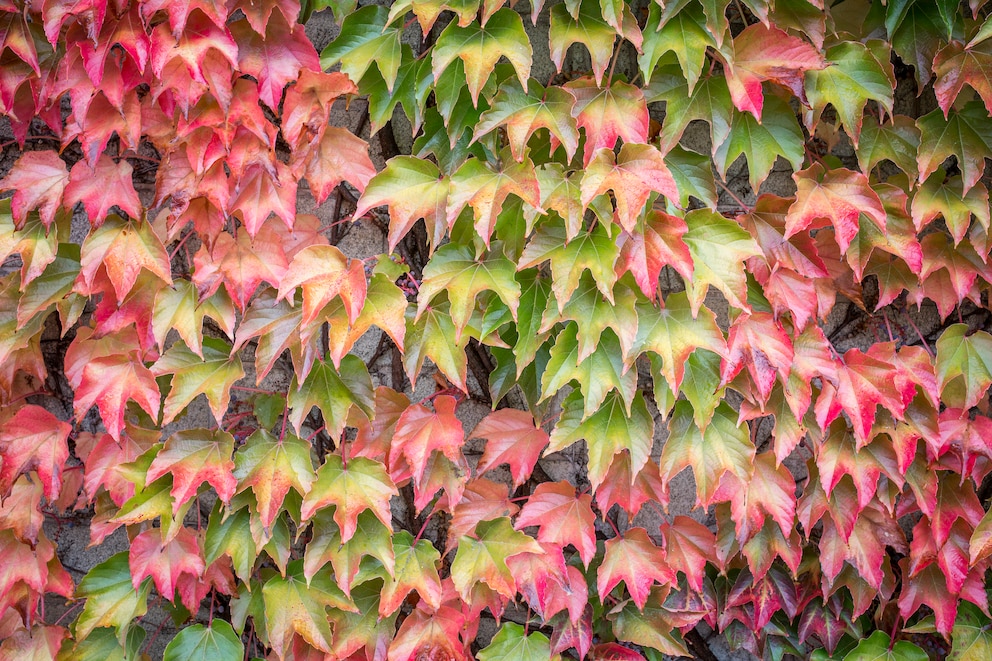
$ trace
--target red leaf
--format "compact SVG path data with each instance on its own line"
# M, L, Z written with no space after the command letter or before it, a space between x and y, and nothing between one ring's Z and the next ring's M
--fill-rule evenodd
M336 127L326 127L318 139L310 144L292 164L299 176L305 176L309 183L314 197L318 204L323 203L340 183L346 180L353 185L359 192L363 192L376 171L369 155L369 144L345 129Z
M728 351L721 364L721 386L728 384L745 366L757 387L762 401L767 401L775 382L776 373L784 384L788 380L794 356L794 351L790 337L781 324L768 313L759 312L749 315L744 313L735 322L729 331L728 340Z
M458 401L449 395L440 395L434 399L434 412L420 404L414 404L407 408L397 422L389 455L390 463L395 462L399 457L403 457L410 463L415 481L421 482L430 454L434 451L440 451L452 461L458 461L464 441L464 431L461 421L454 415Z
M129 554L129 564L131 568L133 586L136 591L146 577L151 576L158 592L169 601L173 601L178 580L182 574L189 574L197 578L203 574L205 567L197 537L193 530L181 526L174 538L163 544L162 530L153 528L140 533L131 543Z
M592 200L599 195L612 191L616 202L616 212L620 225L629 232L634 232L642 210L652 192L658 192L677 203L679 196L677 187L660 151L652 145L624 143L618 155L614 155L612 147L597 150L586 168L582 177L580 190L582 207L588 207Z
M132 167L123 159L116 163L105 154L101 154L93 169L83 160L73 166L65 192L64 205L70 207L81 201L94 228L101 225L110 212L111 207L117 206L134 219L140 219L142 215L142 206L132 181Z
M307 37L302 25L291 26L281 11L271 15L265 26L264 37L251 28L247 20L231 23L230 27L234 38L238 45L238 65L242 72L253 76L258 82L260 100L274 110L278 110L285 85L297 79L301 69L316 71L320 70L320 62L313 45Z
M492 412L478 424L468 437L487 439L486 447L477 467L477 472L481 474L504 463L509 465L515 488L528 479L549 440L549 435L536 425L533 416L526 412L508 408Z
M737 525L737 535L739 540L747 540L763 526L767 515L772 517L785 534L791 530L794 524L796 505L795 493L796 483L791 473L783 466L777 466L774 455L766 452L755 457L753 473L750 480L743 484L733 476L725 476L722 483L730 488L723 494L731 503L732 515Z
M287 259L281 237L271 228L271 224L265 224L253 240L246 231L236 230L236 239L226 232L219 235L212 249L201 248L194 257L194 271L192 279L197 286L202 299L210 296L223 284L240 310L244 310L248 301L263 280L275 286L279 285L288 267Z
M649 297L654 298L657 292L659 275L665 265L671 265L683 278L691 279L693 271L693 261L688 248L682 239L688 228L683 218L651 208L644 217L643 232L633 231L623 235L620 255L616 265L618 277L630 271L642 292Z
M219 430L198 429L178 432L169 437L148 468L145 480L149 484L167 473L172 475L173 481L171 492L173 500L173 515L196 494L200 485L205 482L215 489L221 501L227 504L235 492L237 481L233 475L234 463L231 457L234 450L234 437L229 433Z
M346 257L336 246L318 245L305 248L295 255L291 264L279 284L278 299L287 298L293 302L296 287L302 287L303 301L303 313L302 322L305 326L315 320L322 309L336 297L340 298L352 323L357 319L364 305L367 292L367 284L363 261Z
M592 77L585 77L568 82L563 86L576 100L572 113L579 127L585 130L586 137L583 163L588 164L596 151L602 148L613 149L618 138L623 138L625 143L647 143L650 120L645 99L640 89L622 82L614 82L605 87L600 87Z
M708 562L716 564L716 539L714 533L700 523L687 516L681 515L675 517L670 525L666 522L662 523L660 530L666 541L665 547L669 566L685 575L689 586L696 591L702 591L705 566Z
M73 425L60 420L41 406L28 404L20 407L0 428L0 496L7 497L17 476L33 470L37 472L47 498L52 501L58 498L62 485L62 472L69 455L67 439Z
M561 546L571 544L577 549L584 564L588 566L596 551L595 526L595 516L591 508L592 497L587 494L576 496L575 487L564 481L550 483L542 483L536 488L519 514L515 528L520 529L529 526L539 526L538 540L543 543L552 543Z
M267 218L274 212L291 230L294 225L296 214L297 181L291 169L281 163L276 163L275 172L271 172L261 165L252 165L241 177L230 201L231 211L240 211L244 226L250 236L254 238L259 232Z
M6 177L0 180L0 190L13 190L14 194L11 203L11 210L18 227L23 226L28 212L37 209L47 230L55 220L55 214L63 202L63 194L69 179L69 174L64 163L54 151L35 151L22 154Z
M805 104L805 95L803 81L805 71L823 69L828 65L821 53L810 44L777 28L758 23L749 26L733 39L732 59L728 61L725 70L727 82L734 105L742 112L751 112L757 120L761 119L763 102L762 81L771 81L785 86Z
M801 231L825 226L829 222L836 230L836 239L841 251L846 251L851 241L858 233L860 215L865 214L883 233L886 229L886 213L878 194L871 188L865 175L842 168L827 171L821 164L817 163L804 170L796 172L793 176L798 188L795 202L789 209L786 224L786 239Z
M638 609L643 609L653 586L656 582L664 585L676 582L675 572L666 564L664 551L655 545L643 528L635 527L627 530L622 537L618 537L608 540L605 545L605 557L598 570L597 587L600 598L604 599L617 584L622 580Z
M307 144L327 126L328 115L335 100L341 95L358 93L358 87L344 74L339 72L327 73L302 69L293 85L286 91L282 114L282 132L287 142L297 149Z

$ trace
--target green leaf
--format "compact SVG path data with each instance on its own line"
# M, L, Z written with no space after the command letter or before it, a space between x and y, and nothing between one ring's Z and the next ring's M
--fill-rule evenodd
M259 551L251 534L249 509L245 507L231 513L221 506L219 499L215 504L208 521L204 544L204 562L209 566L224 554L230 557L236 575L244 582L249 581Z
M867 174L881 161L888 160L905 172L912 182L920 176L917 161L920 144L920 131L912 119L903 115L893 116L890 122L880 125L877 119L869 115L865 118L862 128L861 138L856 152L861 170Z
M382 6L372 5L360 9L349 14L344 20L340 33L321 53L321 68L325 70L340 62L342 72L346 74L354 81L361 81L367 69L375 62L389 91L393 91L403 56L400 39L403 31L399 28L388 26L388 9Z
M953 381L959 379L963 382L965 394L962 408L968 409L975 406L992 384L992 335L983 331L978 331L968 337L969 327L965 324L953 324L942 333L936 344L936 373L938 386L942 393Z
M467 362L465 350L470 337L469 333L458 334L445 304L428 307L414 322L411 315L408 319L405 344L404 364L408 377L414 382L421 369L425 359L429 357L437 367L453 384L466 392Z
M503 84L492 102L491 108L483 113L474 131L473 141L501 126L506 128L507 137L514 159L521 163L526 156L528 139L540 128L546 129L564 146L567 159L571 160L578 146L579 136L577 125L571 113L575 98L557 86L545 88L531 79L527 93L513 81Z
M129 661L140 658L140 650L147 632L140 626L128 628L126 640L122 645L112 628L97 628L82 640L78 636L74 645L64 644L56 658L56 661Z
M543 551L536 540L521 532L514 530L508 517L501 517L497 519L479 523L476 527L477 539L470 536L464 536L459 540L456 554L451 566L451 578L462 599L469 604L472 600L472 590L476 583L481 582L508 599L512 599L517 592L515 578L506 564L506 558L522 553L534 553L541 554Z
M17 321L19 325L26 325L37 315L47 310L72 294L73 287L80 272L79 247L71 244L61 244L56 257L44 270L41 274L33 279L23 287L17 310Z
M218 618L211 621L209 626L198 624L183 628L169 643L164 652L163 661L240 661L244 656L244 645L229 623Z
M517 322L516 326L517 340L513 347L513 353L516 359L516 374L518 378L523 369L534 360L538 349L545 341L550 334L550 330L541 331L544 325L543 319L549 304L551 289L550 278L542 277L536 269L532 269L518 273L517 278L521 285L521 294L517 311Z
M989 120L988 111L982 102L976 100L969 103L959 110L952 109L946 119L939 109L919 118L916 123L921 132L921 141L917 159L920 179L926 179L950 156L956 156L962 173L963 189L961 194L966 194L979 180L984 172L986 158L992 155L992 124Z
M341 530L342 542L347 543L354 533L358 516L363 510L371 510L386 528L391 528L392 518L389 504L390 498L399 494L383 464L370 458L356 457L349 459L346 466L340 455L328 455L323 466L317 471L317 477L303 501L301 515L303 519L310 519L317 510L334 505L334 519Z
M612 621L612 629L618 639L656 650L661 653L679 657L691 657L676 629L678 622L678 614L665 608L663 604L669 588L655 586L652 590L645 607L640 610L632 600L623 601L606 616Z
M708 75L691 90L684 78L677 68L665 66L646 91L648 102L665 101L665 117L659 139L659 148L664 153L670 151L680 140L687 126L694 120L703 120L709 124L711 142L714 152L728 140L735 114L726 79L723 75Z
M490 645L480 651L477 656L480 661L550 661L562 658L558 654L551 655L550 641L544 634L537 632L526 634L522 625L506 621L492 639Z
M645 84L650 84L655 67L665 53L674 52L677 57L690 93L694 90L706 60L706 47L716 48L717 44L706 27L703 12L699 6L689 5L662 24L661 19L663 10L656 3L652 3L649 10L642 48L643 52L638 57L638 62Z
M989 618L975 605L967 601L963 600L959 602L957 614L951 637L952 643L951 651L947 658L950 661L981 661L992 657L992 635Z
M567 321L574 321L577 327L578 352L577 359L581 363L596 350L605 330L609 328L613 330L620 342L621 356L629 355L637 334L637 318L635 310L636 294L621 283L614 288L613 302L604 300L592 276L585 272L580 281L580 285L567 304L560 308L554 301L550 302L544 315L541 331L548 332L555 324Z
M647 409L642 392L635 393L628 415L626 404L618 393L609 393L597 411L588 415L579 391L573 391L562 403L562 415L551 435L550 444L545 453L558 452L584 438L588 449L588 474L593 490L598 489L605 479L615 455L626 449L630 454L631 475L636 475L649 460L654 438L654 421Z
M223 341L206 337L203 341L202 358L180 341L173 344L151 368L153 375L158 376L172 374L171 388L165 400L163 411L163 425L172 422L199 394L204 394L218 423L222 421L229 405L232 385L245 376L239 355L231 356L231 347Z
M706 296L709 285L721 291L733 307L749 311L747 301L747 286L743 262L751 257L762 254L760 249L752 237L735 222L709 209L699 209L686 214L685 219L688 229L683 239L692 257L694 268L692 279L686 282L686 288L693 314L697 314Z
M238 479L238 494L250 488L254 494L258 504L258 512L263 527L268 530L281 510L290 488L294 488L301 497L306 494L315 478L312 463L309 443L291 434L286 434L284 438L278 439L263 429L257 429L236 452L234 476Z
M499 215L508 196L512 194L517 196L540 213L540 189L533 163L527 159L520 163L510 160L497 169L477 158L468 160L452 175L446 213L451 224L467 206L472 206L475 231L488 246Z
M719 173L723 178L739 156L744 155L747 161L750 185L755 192L759 190L778 157L783 157L796 171L801 168L804 157L804 137L795 115L787 102L778 97L770 96L765 97L761 124L748 112L734 112L728 139L720 144L715 142L714 159Z
M469 247L450 243L439 248L423 270L423 278L418 295L418 318L427 308L435 296L442 292L446 293L450 304L451 318L455 328L455 338L457 343L475 308L477 296L483 291L493 291L509 307L515 320L520 296L520 286L515 279L516 266L497 249L491 250L485 258L477 259Z
M695 424L690 403L678 401L669 424L669 437L663 449L660 461L663 479L670 480L685 468L692 466L697 492L696 504L707 508L711 504L724 474L729 473L736 476L746 485L750 477L755 449L748 435L747 426L737 421L738 415L725 401L717 407L709 424L703 430Z
M637 377L635 369L625 369L622 350L614 332L604 332L595 350L585 360L578 360L577 324L569 324L558 336L551 352L551 356L542 378L542 401L554 395L573 380L577 381L584 396L584 404L587 415L597 409L611 390L616 389L623 397L628 409L636 393Z
M128 552L124 551L93 567L83 578L76 590L77 597L86 599L83 609L75 623L75 634L78 639L84 639L97 627L113 627L117 632L118 642L124 647L133 620L147 613L147 599L153 582L147 578L136 590L133 584L128 561Z
M844 661L928 661L929 657L921 648L907 641L898 641L892 644L889 635L882 631L875 631L871 636L860 641L858 645L844 657Z
M550 13L550 56L560 73L567 53L572 44L581 43L588 49L597 85L601 83L612 56L617 31L602 19L600 10L595 0L584 0L578 8L578 12L569 14L568 3L552 5Z
M442 601L442 586L437 567L440 563L440 553L427 539L415 540L409 532L401 530L393 534L394 564L394 576L385 578L379 606L379 617L387 617L397 612L411 590L416 590L421 598L434 609L440 608Z
M536 266L550 259L552 276L552 289L559 306L563 307L579 285L580 276L584 270L590 271L600 291L607 300L613 301L612 290L617 278L614 267L618 254L618 248L604 224L599 224L588 232L581 232L571 241L567 241L567 233L563 224L552 220L541 225L534 234L521 256L518 268L523 269Z
M338 438L342 432L350 409L356 406L370 416L374 416L373 388L370 376L363 360L350 353L342 358L340 369L335 369L331 362L317 360L301 385L295 376L289 390L288 404L290 408L288 420L299 434L303 422L315 405L322 413L326 431L333 438Z
M727 351L726 342L712 311L704 308L695 317L687 297L683 292L669 295L665 302L665 307L660 309L644 302L637 305L638 331L633 350L627 358L627 364L633 364L637 357L646 351L651 351L663 361L659 370L673 391L678 392L682 382L689 356L698 348L704 348L724 356Z
M891 115L895 82L888 49L882 42L874 40L865 44L849 41L842 42L827 49L826 56L829 63L825 69L808 71L805 78L806 93L813 110L811 125L815 125L828 104L832 105L856 148L858 148L864 110L868 100L876 101Z
M268 579L262 587L266 628L271 645L279 653L285 653L291 643L294 634L298 634L311 646L327 653L331 652L331 633L326 610L331 607L355 612L355 607L335 584L330 571L321 571L308 582L303 575L303 559L291 562L286 577L276 575Z
M451 21L438 38L432 54L432 67L436 81L456 57L464 62L467 85L474 104L478 104L479 93L493 71L500 57L505 56L514 67L522 87L526 87L531 68L532 49L520 15L511 9L505 8L493 14L483 27L476 22L464 27Z
M433 75L428 58L416 58L408 44L401 44L401 64L391 89L377 68L370 68L364 73L359 86L361 94L368 97L370 129L371 134L375 134L391 120L397 103L401 104L415 134L423 123L425 106L434 85Z

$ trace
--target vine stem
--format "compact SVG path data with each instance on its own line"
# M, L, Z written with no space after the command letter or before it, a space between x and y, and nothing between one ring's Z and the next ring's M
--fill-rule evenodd
M743 211L752 212L753 210L753 206L747 204L738 196L719 178L714 177L714 180L740 207Z

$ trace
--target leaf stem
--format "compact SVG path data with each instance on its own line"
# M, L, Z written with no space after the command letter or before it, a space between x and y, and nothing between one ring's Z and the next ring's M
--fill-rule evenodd
M715 176L714 180L740 207L742 211L753 212L753 206L747 204L736 194L719 178Z

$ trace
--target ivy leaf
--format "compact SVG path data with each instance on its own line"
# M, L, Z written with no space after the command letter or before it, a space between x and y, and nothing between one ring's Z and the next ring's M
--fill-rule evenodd
M572 240L568 242L566 228L561 223L549 222L540 226L521 255L517 269L524 269L536 266L547 260L551 260L552 290L558 303L559 309L563 308L578 286L581 274L586 270L590 271L600 291L607 300L613 302L612 291L617 278L614 268L618 253L616 242L611 239L608 229L601 223L588 232L582 232Z
M709 425L702 430L694 424L691 406L686 402L678 402L669 424L669 437L663 449L660 461L663 479L670 480L685 468L692 467L697 489L697 506L707 507L714 502L722 476L730 474L747 484L751 476L755 449L748 436L746 426L738 425L736 413L724 401L718 406Z
M305 176L310 184L311 191L318 204L322 204L343 181L348 181L361 193L377 171L369 156L369 144L344 128L332 127L323 127L321 136L305 149L297 152L302 155L291 163L297 176ZM291 218L295 208L295 195L292 191L290 173L280 172L280 200L286 199L281 205L270 204L282 219ZM269 191L268 196L271 201L273 191ZM292 225L287 220L287 227Z
M234 451L234 436L221 430L196 429L179 431L169 437L148 468L145 482L150 483L167 474L172 475L173 516L177 514L180 508L195 495L201 484L205 482L216 490L219 498L227 505L235 492L237 481L233 475L235 465L231 457Z
M194 270L192 281L202 296L210 295L223 284L240 311L244 310L261 282L266 281L273 285L278 286L288 267L287 256L280 238L264 224L254 239L245 231L238 230L235 237L224 231L215 240L212 250L201 248L194 257Z
M952 633L952 647L949 657L955 661L977 661L992 652L992 637L989 633L988 625L989 619L978 606L963 600L958 606L958 610Z
M466 161L451 177L446 216L452 224L466 206L471 206L474 213L476 231L488 246L494 228L508 196L513 194L541 213L541 193L533 163L527 158L522 163L512 162L497 170L478 159L474 158Z
M644 528L636 527L626 530L623 536L607 540L603 562L598 569L597 580L597 589L601 598L605 598L618 583L622 580L638 609L644 609L653 585L657 582L662 585L675 583L676 579L675 573L666 563L664 550L653 542Z
M697 315L704 300L709 286L713 286L722 292L733 306L746 311L750 309L747 303L746 280L743 269L743 262L761 252L753 238L736 223L708 209L697 209L686 214L685 221L688 229L683 239L689 250L694 265L693 278L686 281L687 292L693 315Z
M933 70L937 78L933 88L939 105L946 117L955 100L961 93L966 84L977 92L986 106L992 103L992 42L986 40L976 44L965 44L956 40L951 42L938 52L933 61Z
M561 418L551 434L548 452L558 452L582 439L586 440L588 451L588 474L593 490L598 490L603 487L617 454L626 451L629 455L631 477L636 476L648 463L653 443L654 431L654 420L648 411L642 393L636 393L631 403L629 414L622 396L616 393L608 394L599 409L590 414L582 404L582 396L574 390L562 403L563 410Z
M709 124L711 143L715 155L719 146L726 142L730 135L735 113L725 78L721 76L710 75L704 78L691 90L683 77L678 71L666 66L648 89L648 102L665 101L665 118L659 137L659 148L665 155L677 145L688 125L694 120L703 120ZM775 115L770 111L767 122L775 122ZM749 168L756 161L748 158ZM732 157L737 158L739 152Z
M828 221L837 230L835 235L842 252L846 251L851 241L857 234L861 213L870 218L882 232L886 229L886 213L877 193L871 188L865 175L842 168L827 170L819 163L815 163L810 168L794 173L793 177L797 185L796 202L790 207L786 220L786 238L808 229L823 226L814 222L821 219Z
M230 558L235 573L242 582L249 582L254 567L258 550L251 533L249 508L245 507L231 513L220 507L219 499L210 515L204 540L204 561L208 566L213 565L222 555Z
M163 425L171 422L200 394L205 394L216 421L221 421L228 408L232 384L245 376L239 356L230 357L230 347L220 340L206 338L203 342L203 358L192 351L182 342L176 342L150 369L155 376L173 374L171 388L165 400L163 411Z
M450 315L445 308L434 306L428 308L415 322L408 318L405 343L404 363L408 377L414 382L422 366L425 358L429 357L443 374L455 385L463 391L467 391L466 379L467 373L467 359L464 351L469 339L469 334L462 334L460 339L456 339L456 331Z
M361 312L367 293L367 282L362 261L349 259L335 246L317 245L305 248L295 255L287 271L279 284L278 300L292 296L297 287L301 287L303 295L303 314L302 323L306 325L315 320L319 312L335 297L340 297L348 313L349 321L354 322Z
M512 65L522 86L526 88L531 69L532 49L520 16L517 12L505 8L495 12L482 27L476 23L463 27L453 22L448 24L438 38L432 54L432 67L436 81L456 57L464 62L467 85L474 105L478 105L479 93L493 71L498 60L504 55Z
M641 291L652 300L657 292L661 272L664 266L668 265L675 269L685 280L690 280L693 272L693 260L683 238L688 229L684 219L652 208L643 216L642 231L634 231L624 237L617 265L617 269L620 274L631 272Z
M623 602L615 607L607 616L612 622L612 628L617 639L653 649L664 654L675 656L690 656L677 630L678 615L664 607L663 603L669 591L668 586L653 588L644 609L640 608L631 600Z
M472 603L472 591L476 584L481 582L507 599L512 599L517 591L516 582L506 562L507 558L522 553L541 553L542 549L535 540L523 533L513 529L509 518L501 517L491 521L483 521L476 526L477 539L471 536L464 536L459 540L457 552L451 566L451 577L455 587L464 602Z
M844 657L845 661L924 661L930 657L916 645L907 641L899 641L892 643L890 638L884 631L875 631L872 635L859 641L858 645Z
M307 582L302 573L303 559L291 562L286 576L272 576L262 586L262 599L264 603L265 624L271 646L280 653L288 648L295 634L301 636L310 646L330 654L332 642L331 632L327 616L327 608L331 607L354 612L354 607L335 584L329 571L319 573Z
M786 102L776 97L765 99L765 112L760 123L750 113L734 112L728 138L720 143L714 142L714 159L719 173L724 179L730 167L742 154L747 159L749 182L753 191L758 192L778 157L782 157L797 171L801 168L804 157L804 136L794 114Z
M352 537L343 543L340 532L327 512L321 512L313 519L312 538L307 545L304 560L304 575L309 581L330 561L334 571L335 583L351 599L353 583L360 574L362 561L367 557L377 559L388 574L394 571L394 558L391 540L391 529L382 524L370 510L368 514L363 511L356 519Z
M978 101L972 101L959 110L951 110L945 117L940 111L936 110L919 118L916 123L921 132L921 141L917 159L920 180L925 180L950 156L956 156L962 173L963 183L962 194L966 194L980 179L984 171L986 157L992 154L992 128L988 123L988 113L984 104Z
M229 623L218 618L207 626L199 624L183 628L169 643L164 652L164 661L237 661L244 658L244 645Z
M201 301L194 285L189 280L181 279L173 283L172 287L163 288L156 294L152 322L152 329L156 343L163 350L166 346L166 337L169 331L174 328L189 348L195 353L202 356L202 326L204 317L210 317L230 336L234 335L235 312L233 303L225 291L219 290L205 300Z
M576 99L572 112L578 125L585 132L584 165L588 166L594 154L601 148L613 150L619 137L626 143L647 143L650 119L644 96L641 89L620 81L613 81L604 88L591 78L585 77L570 81L562 87Z
M63 203L64 192L69 180L69 173L65 164L55 151L48 150L42 151L29 151L22 154L14 164L7 176L0 180L0 190L13 190L14 194L11 200L11 210L17 227L23 227L29 212L37 209L46 231L54 222L56 213Z
M341 531L341 543L347 543L355 533L359 514L366 510L372 511L383 525L391 530L392 518L389 503L390 497L400 495L381 462L363 457L352 457L345 466L340 455L328 455L323 466L317 471L316 479L311 485L302 503L301 517L305 520L311 518L319 510L334 504L334 519Z
M491 103L490 109L483 113L474 131L473 140L477 140L499 127L505 127L512 155L517 162L523 162L526 155L527 142L538 129L545 128L565 149L567 160L571 160L578 146L579 137L577 125L571 114L574 98L560 88L554 87L545 88L531 78L527 92L514 84L501 85L499 91Z
M412 590L416 590L420 597L434 610L440 608L442 603L442 586L437 567L440 562L440 555L436 548L427 540L415 540L409 532L402 530L393 533L394 562L394 577L385 577L379 605L379 617L384 618L396 612Z
M635 311L636 296L632 290L622 285L615 288L613 302L608 302L603 299L591 277L584 273L580 286L563 309L559 310L557 305L547 307L540 330L545 333L549 331L557 324L567 320L574 321L577 327L578 352L577 359L580 364L595 352L606 328L611 328L619 339L622 356L629 355L636 337L637 325L637 317Z
M141 533L132 540L128 556L134 590L137 591L146 577L151 577L159 594L168 600L173 601L176 589L182 575L187 574L199 580L203 574L205 567L196 534L190 528L180 527L174 538L164 540L161 530L152 528Z
M492 412L482 419L467 438L483 438L488 442L476 468L479 475L504 463L509 464L514 487L518 487L528 479L549 440L548 434L535 424L534 418L527 412L507 408Z
M234 455L235 467L234 476L238 481L238 493L250 488L254 494L258 504L258 511L263 527L268 531L279 513L290 488L294 488L300 496L307 495L315 478L311 460L309 444L296 436L288 435L281 439L277 439L263 429L257 429Z
M388 204L390 219L388 237L388 248L391 253L397 245L419 219L423 219L426 224L431 247L438 245L448 224L446 213L449 185L449 180L442 178L436 165L429 161L411 156L395 156L388 161L385 168L370 181L354 213L355 218L363 217L373 208Z
M638 56L638 64L646 85L650 84L653 73L659 60L668 52L674 52L691 93L695 88L703 69L707 47L717 48L717 42L707 29L701 8L691 5L682 9L674 16L662 21L663 8L652 4L649 9L642 48L643 52Z
M976 184L963 196L959 194L958 177L947 179L942 170L938 170L926 180L913 197L912 204L912 216L916 231L920 231L939 215L943 218L956 244L962 241L972 224L972 215L976 218L983 228L990 225L989 192L983 183Z
M101 154L94 167L90 167L84 160L76 163L71 170L64 194L64 206L70 208L81 201L92 225L97 228L110 213L111 207L116 206L125 212L133 219L140 219L142 215L142 206L132 180L133 167L122 159L116 163L106 154Z
M264 30L257 32L248 22L233 21L227 25L238 44L238 65L241 71L252 76L257 80L260 100L272 109L278 109L285 85L297 79L302 69L315 71L321 68L319 59L302 26L295 23L295 15L290 23L281 11L271 15L264 23Z
M579 0L571 3L575 8L570 11L569 3L551 6L549 35L550 57L560 73L564 64L566 55L570 47L577 42L583 44L589 52L596 85L600 85L612 57L617 31L603 20L601 11L594 0Z
M816 126L828 103L836 109L841 123L858 149L864 111L868 100L875 100L887 113L892 114L894 78L888 50L881 41L872 41L867 44L845 41L829 48L825 53L828 64L823 70L811 71L807 74L805 84L813 110L811 126Z
M132 620L147 613L147 600L151 587L151 581L146 580L137 589L133 587L127 551L113 555L105 561L93 567L83 578L76 590L77 597L86 599L83 609L75 623L75 636L79 639L84 639L98 627L113 627L117 632L118 642L124 646Z
M17 409L0 427L0 496L7 497L17 477L36 470L47 500L54 501L58 499L63 483L63 470L69 455L67 440L73 426L57 418L39 405L27 404Z
M529 634L525 633L524 626L510 622L505 622L493 638L489 646L479 651L478 658L482 661L554 661L561 659L560 655L551 653L549 640L544 634L537 632Z
M859 166L864 174L868 174L881 161L888 160L905 172L912 182L920 178L917 162L921 136L920 130L912 119L904 115L894 115L889 123L881 125L878 120L870 115L864 118L860 141L856 150Z
M968 336L968 325L954 324L947 328L941 335L936 344L937 354L935 363L938 386L942 394L949 385L959 378L963 383L965 392L963 408L971 408L981 400L992 383L992 365L988 358L992 353L992 336L982 330Z
M418 295L418 316L424 312L433 298L442 292L446 293L450 304L451 317L455 327L455 339L459 340L475 309L477 296L483 291L493 291L508 307L516 319L521 288L515 279L516 266L497 249L482 259L476 259L470 247L450 243L438 249L423 271L423 278Z
M676 145L666 154L665 159L679 192L679 201L677 205L682 208L690 208L690 196L695 198L711 209L716 209L718 198L713 171L713 165L710 157Z
M598 408L611 390L615 388L629 408L636 391L636 370L629 370L624 363L621 346L614 333L603 333L595 350L585 359L579 360L578 325L570 325L559 334L551 351L550 359L541 378L542 401L552 396L574 379L578 382L583 393L585 411L592 411Z
M673 570L677 570L685 575L689 586L693 589L702 589L705 565L716 557L715 536L711 530L688 516L682 515L674 517L671 523L665 522L661 524L660 530L666 542L665 546L667 554L666 561Z
M627 363L632 365L637 356L649 350L662 359L661 372L672 391L678 391L681 385L689 356L698 348L704 348L723 356L727 351L725 338L717 325L713 312L708 309L701 309L700 314L694 315L687 296L683 293L670 294L662 309L643 303L637 305L638 331L633 350L627 358Z
M291 410L288 419L298 434L304 421L314 406L320 408L328 435L338 438L344 428L349 410L354 405L371 416L373 412L373 386L366 367L361 359L353 355L346 355L341 361L340 369L335 369L331 363L317 360L301 385L295 376L289 390L288 404Z
M148 222L128 222L114 215L86 237L81 248L81 265L79 277L86 286L92 288L99 270L105 270L120 304L135 285L143 268L156 276L163 282L171 286L172 282L168 253Z
M654 146L625 143L616 157L611 149L599 149L588 163L581 181L581 202L586 208L594 198L609 191L613 192L620 224L627 232L633 232L643 208L652 192L658 192L671 200L679 200L678 189L661 153Z
M803 75L806 71L824 69L828 63L819 52L808 43L775 27L757 23L747 27L733 39L731 55L728 59L725 71L729 90L735 106L742 112L750 112L756 120L762 120L764 95L762 89L762 82L771 81L784 86L805 103Z
M591 508L592 497L588 494L576 495L576 488L567 482L546 482L538 485L519 513L516 524L517 530L531 525L539 527L537 538L542 543L556 544L561 547L570 544L576 548L584 565L588 566L596 552L595 529L595 516Z
M409 462L416 482L421 482L430 454L435 451L440 451L452 461L458 461L464 441L464 429L461 422L455 414L458 401L449 395L440 395L434 399L434 412L420 404L413 404L405 410L397 422L390 450L390 463L402 456Z
M320 58L320 68L326 70L340 61L342 71L353 81L361 81L368 68L374 62L379 69L389 91L393 90L402 59L401 38L402 29L391 26L388 20L389 8L382 6L369 6L351 12L344 18L339 35L322 52Z

